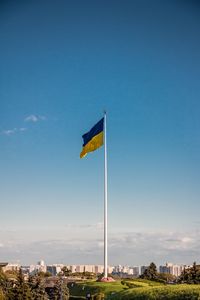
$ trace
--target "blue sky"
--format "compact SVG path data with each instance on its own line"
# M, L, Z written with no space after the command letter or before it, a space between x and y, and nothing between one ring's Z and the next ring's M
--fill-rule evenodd
M102 232L103 210L103 148L89 155L83 160L78 159L82 144L81 136L91 128L102 116L102 112L106 108L108 115L109 216L109 263L135 265L154 261L159 264L168 261L180 263L191 263L199 260L200 232L199 224L200 128L200 81L200 42L199 38L200 22L200 7L197 1L74 1L0 1L0 36L1 40L0 55L0 149L1 159L0 178L1 186L0 251L1 259L30 264L43 257L47 262L82 263L103 263Z

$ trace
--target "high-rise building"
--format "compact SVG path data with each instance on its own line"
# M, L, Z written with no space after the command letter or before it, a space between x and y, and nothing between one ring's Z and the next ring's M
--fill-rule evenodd
M94 268L94 273L97 274L102 274L104 271L104 266L102 265L95 265Z
M181 274L185 267L186 268L190 267L191 266L179 265L170 263L166 263L166 265L162 266L159 267L159 271L160 273L171 274L177 277L181 275Z
M74 273L76 272L76 265L70 265L69 268L73 274Z
M51 273L52 276L55 276L59 274L62 270L63 265L59 265L53 264L55 265L48 265L46 269L47 269L47 272Z
M147 270L148 266L141 266L141 272L140 273L141 275L144 274L145 270Z
M133 270L132 273L133 276L138 277L140 275L140 271L138 266L135 266L131 268Z
M85 266L83 265L77 265L76 268L76 272L82 273L85 272Z

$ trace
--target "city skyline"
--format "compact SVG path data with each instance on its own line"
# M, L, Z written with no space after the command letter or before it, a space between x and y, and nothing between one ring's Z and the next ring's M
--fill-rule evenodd
M46 272L50 273L54 276L56 276L63 271L63 268L68 270L68 277L70 274L90 272L91 273L100 274L104 273L104 265L89 265L85 264L81 265L74 264L76 265L53 263L55 264L46 264L44 260L40 260L37 264L25 265L21 265L18 263L13 264L4 262L4 263L0 262L0 266L3 267L3 272L10 271L17 271L22 270L23 274L30 275L34 275L41 272L46 273ZM130 265L120 265L110 266L107 267L108 273L113 275L124 276L137 277L143 274L147 269L150 265ZM194 264L188 265L184 264L180 265L167 262L164 264L155 266L157 270L157 272L162 273L174 275L175 277L179 277L184 270L191 268Z
M25 264L43 257L50 263L54 261L65 261L103 264L103 148L81 160L79 156L82 146L82 137L103 115L103 110L107 109L108 143L108 264L129 264L135 261L146 264L152 261L159 265L163 260L189 264L200 259L199 183L200 169L200 117L199 89L200 51L199 31L200 27L199 6L196 1L167 1L163 4L159 1L113 1L97 3L90 1L72 3L62 0L55 2L50 0L25 2L21 1L0 1L0 34L2 43L0 51L0 151L1 157L0 180L1 184L0 205L1 209L0 228L0 260L19 261Z

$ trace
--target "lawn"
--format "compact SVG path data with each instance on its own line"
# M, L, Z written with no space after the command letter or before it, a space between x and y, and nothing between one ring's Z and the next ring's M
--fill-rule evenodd
M87 293L94 294L95 294L99 292L103 293L106 295L110 295L114 293L118 293L124 290L128 289L128 287L121 284L121 281L118 281L110 283L105 283L93 281L87 281L85 282L76 283L72 284L70 283L68 286L70 291L70 295L77 296L86 296Z
M88 292L92 295L99 293L103 293L106 300L163 300L167 299L172 300L180 300L184 299L193 300L200 300L200 285L188 285L184 284L180 285L166 285L146 280L139 280L130 280L118 281L110 283L104 283L92 281L88 281L83 283L76 283L72 286L69 285L70 290L70 294L76 296L82 296L84 300Z

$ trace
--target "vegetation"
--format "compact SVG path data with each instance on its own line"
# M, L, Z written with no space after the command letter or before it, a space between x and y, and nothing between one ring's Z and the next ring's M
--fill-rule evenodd
M104 283L100 282L88 281L84 283L74 283L72 287L69 284L70 294L74 296L69 299L86 299L85 297L88 292L90 292L92 296L91 300L95 300L98 294L99 299L114 300L163 300L180 300L184 299L193 300L200 300L200 286L196 285L181 284L171 285L167 285L160 282L144 279L135 279L129 280L118 281L110 283Z
M114 282L107 283L99 282L95 280L90 280L78 282L71 282L67 285L65 280L62 275L70 272L66 268L63 273L56 277L49 277L42 273L32 276L30 276L28 280L25 280L21 270L17 272L2 273L0 269L0 300L58 300L62 298L64 300L87 299L86 295L89 293L91 296L90 300L137 300L180 300L184 299L193 300L200 300L200 267L194 263L192 267L184 270L176 284L166 284L169 282L170 274L161 274L157 272L155 265L152 263L143 274L143 278L118 280ZM84 274L85 278L89 274Z
M65 266L64 266L61 271L62 271L62 274L67 277L71 276L72 274L71 270L69 269Z
M194 262L192 267L190 268L184 269L184 270L181 275L178 281L180 283L196 284L200 284L200 265L198 265L197 267L196 262Z
M62 298L62 300L69 300L69 291L66 284L62 279L62 277L57 277L55 281L50 281L50 288L48 285L47 278L49 281L49 276L43 273L39 273L33 276L30 276L28 280L25 280L21 270L17 274L16 272L12 275L10 272L9 274L3 273L0 269L0 300L54 300L58 300Z
M164 286L147 287L131 289L129 289L120 293L115 297L117 298L110 298L108 299L131 300L137 299L144 300L162 300L160 299L167 300L167 299L174 300L180 300L185 299L196 300L200 299L200 287L196 286L180 285L172 285L168 286L162 285Z
M152 262L150 265L144 272L141 276L141 278L146 279L153 280L157 280L158 278L158 274L157 270L156 265Z

